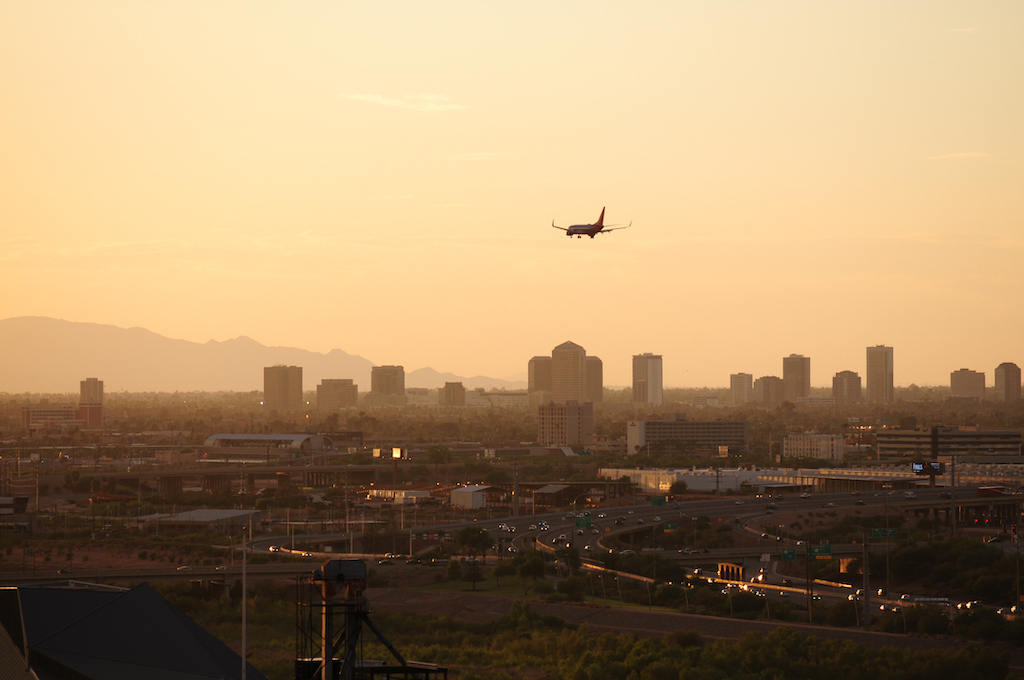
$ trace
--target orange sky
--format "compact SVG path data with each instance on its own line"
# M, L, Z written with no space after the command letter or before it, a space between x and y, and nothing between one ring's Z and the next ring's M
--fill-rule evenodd
M1024 4L1017 2L550 3L138 2L41 3L13 0L0 4L0 286L0 318L31 315L132 326L198 342L247 335L265 344L357 353L377 363L501 377L523 373L528 359L570 339L604 360L606 385L627 385L632 353L661 353L668 386L727 385L730 372L781 375L781 357L796 352L812 357L812 384L828 385L837 370L864 371L866 345L894 345L897 384L942 384L961 366L988 372L1005 360L1024 365L1024 58ZM593 239L568 239L549 225L592 222L606 204L608 222L633 222L633 228Z

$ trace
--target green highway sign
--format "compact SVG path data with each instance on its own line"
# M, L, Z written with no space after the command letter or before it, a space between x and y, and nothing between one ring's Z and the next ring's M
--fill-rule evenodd
M811 556L817 559L829 559L832 555L831 545L825 545L821 546L815 546L811 547Z
M796 559L796 548L782 548L782 560L792 561Z
M576 518L574 524L576 528L587 528L591 527L591 521L590 517L584 516L586 517Z
M897 537L897 529L893 528L889 529L881 528L872 529L872 538L887 538L885 537L893 538Z
M662 506L666 505L667 499L664 497L653 497L651 500L651 506Z
M678 523L672 522L670 523L665 523L664 525L664 529L667 530L673 530L678 529Z

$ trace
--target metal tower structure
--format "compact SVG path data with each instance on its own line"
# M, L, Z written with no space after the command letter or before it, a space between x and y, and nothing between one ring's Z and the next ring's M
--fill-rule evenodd
M368 602L363 595L367 579L366 564L360 560L330 560L309 574L298 578L297 597L296 680L374 680L378 678L413 680L447 680L447 669L431 664L407 661L370 619ZM365 626L394 657L394 662L373 661L362 658L361 634Z

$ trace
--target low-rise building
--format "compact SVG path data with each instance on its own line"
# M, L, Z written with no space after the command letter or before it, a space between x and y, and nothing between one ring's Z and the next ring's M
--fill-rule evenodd
M843 436L812 433L786 435L783 442L783 456L791 458L810 458L827 460L838 462L842 460L845 448Z

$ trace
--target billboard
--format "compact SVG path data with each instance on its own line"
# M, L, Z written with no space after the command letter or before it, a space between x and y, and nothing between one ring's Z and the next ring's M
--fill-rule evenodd
M921 475L940 475L944 474L944 463L939 461L929 461L925 462L915 462L911 464L912 471L916 474Z

